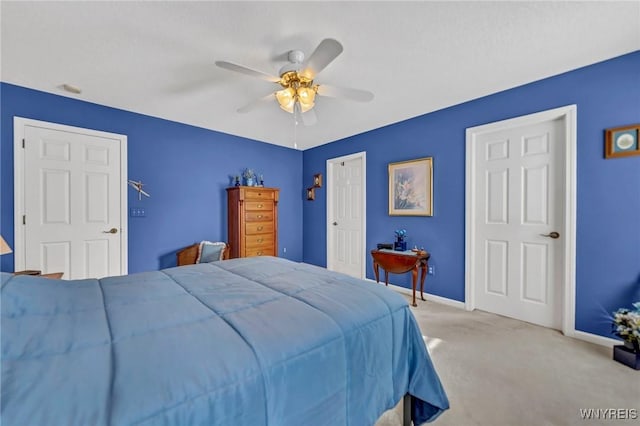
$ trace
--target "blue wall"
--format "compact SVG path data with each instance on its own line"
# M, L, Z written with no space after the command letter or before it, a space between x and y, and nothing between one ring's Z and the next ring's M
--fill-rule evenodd
M393 240L393 229L404 228L410 232L409 244L424 245L431 253L436 275L428 278L428 292L455 300L464 301L464 217L465 128L571 104L578 104L578 180L576 329L602 335L610 336L609 312L640 298L640 157L609 160L603 158L603 129L640 122L640 51L617 58L415 118L300 153L295 151L199 128L1 83L0 88L0 209L0 233L13 244L13 115L128 135L128 177L145 181L152 198L139 201L133 189L129 191L129 207L145 206L147 218L129 218L129 271L135 272L175 265L175 251L197 240L226 240L226 206L224 189L228 184L227 176L248 166L264 172L267 186L281 187L279 248L287 248L286 258L326 266L326 189L316 190L316 202L303 201L303 189L316 172L326 173L326 159L362 151L367 151L367 246L372 249L377 242ZM387 213L387 163L427 156L434 156L434 217L390 217ZM4 255L0 270L12 271L13 255ZM409 277L394 276L395 283L409 287ZM367 277L373 278L371 260L367 260Z
M464 302L465 162L465 128L577 103L577 212L576 329L610 337L610 323L607 314L640 298L640 156L607 160L603 156L604 129L640 122L640 50L633 53L378 129L304 152L303 159L304 181L310 182L314 173L326 173L326 159L363 151L367 152L367 248L374 248L377 242L392 242L394 229L408 229L410 245L424 245L432 254L435 275L427 278L428 291L436 295ZM390 217L387 213L387 163L427 156L434 156L434 217ZM304 262L326 266L326 191L316 191L316 202L304 204ZM393 277L395 283L410 288L409 275ZM373 278L371 259L367 259L367 277Z
M229 175L239 174L244 167L250 167L264 174L266 186L280 188L279 217L279 244L280 256L298 261L302 260L302 218L300 214L303 200L302 179L302 152L199 128L3 83L0 87L1 114L0 153L0 233L13 247L13 117L16 116L128 135L128 174L130 179L142 180L151 197L140 200L133 189L128 189L129 208L140 206L146 208L146 218L129 217L129 273L175 266L175 252L185 246L204 239L215 241L227 239L226 187L230 184ZM2 256L1 271L13 271L14 258L12 254Z

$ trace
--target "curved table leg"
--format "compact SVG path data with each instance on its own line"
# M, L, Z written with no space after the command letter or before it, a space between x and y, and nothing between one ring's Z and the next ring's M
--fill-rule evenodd
M418 270L417 265L412 269L412 288L413 292L412 305L413 307L417 307L416 298L416 292L417 276L417 272Z
M420 292L420 296L422 301L425 301L423 294L425 280L427 271L428 263L427 261L423 261L422 263L421 261L421 273Z

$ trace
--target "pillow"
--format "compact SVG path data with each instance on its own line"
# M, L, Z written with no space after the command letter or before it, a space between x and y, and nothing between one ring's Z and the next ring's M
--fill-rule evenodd
M196 263L206 263L211 262L218 261L222 260L225 248L226 248L226 243L222 242L218 242L202 241L199 246L198 255L196 259Z

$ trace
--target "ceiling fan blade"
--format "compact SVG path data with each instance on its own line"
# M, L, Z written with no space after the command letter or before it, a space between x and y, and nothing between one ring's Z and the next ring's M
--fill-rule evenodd
M255 70L248 68L244 66L225 61L216 61L215 63L217 66L228 70L237 72L264 80L272 82L279 82L280 78Z
M368 91L364 90L349 88L344 88L327 85L319 85L318 87L317 94L322 96L338 98L343 98L360 102L369 102L374 99L374 94Z
M293 111L294 119L294 123L296 126L302 122L302 116L301 107L298 101L294 103Z
M343 47L336 39L324 39L317 47L305 63L302 73L305 76L312 79L339 55L343 51Z
M242 113L246 113L251 111L257 108L265 105L271 102L275 99L275 93L271 93L250 103L238 109L237 112Z
M311 126L316 124L317 122L317 116L314 108L313 108L303 113L302 114L302 119L305 126Z
M317 116L313 108L303 113L301 107L300 103L296 101L294 105L293 111L294 119L295 124L297 125L301 123L307 126L311 126L317 124Z

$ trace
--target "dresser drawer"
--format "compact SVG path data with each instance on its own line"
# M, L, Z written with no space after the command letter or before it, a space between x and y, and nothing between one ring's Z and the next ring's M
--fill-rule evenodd
M274 200L275 195L274 191L265 190L256 188L257 189L244 189L244 198L247 200L251 199L262 200Z
M274 226L272 222L247 222L245 225L245 231L246 235L265 234L272 234L274 231Z
M238 186L227 188L228 212L228 234L230 249L229 258L256 256L278 256L278 210L279 188Z
M248 211L272 211L274 206L273 202L266 200L268 201L246 201L245 204L245 210Z
M245 213L245 222L268 221L272 221L273 219L273 212L271 211L249 211Z
M254 235L247 235L245 238L245 246L248 248L257 248L272 247L274 243L274 238L273 234L258 234Z
M263 256L275 256L274 250L271 246L270 248L252 248L254 249L248 248L246 250L246 257Z

